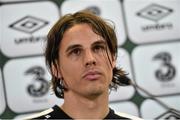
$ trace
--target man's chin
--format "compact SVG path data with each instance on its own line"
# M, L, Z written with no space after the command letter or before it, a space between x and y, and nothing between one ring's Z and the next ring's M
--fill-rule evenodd
M101 86L97 87L94 86L94 87L88 90L87 95L92 98L96 98L100 96L104 93L106 92L105 88L99 87Z

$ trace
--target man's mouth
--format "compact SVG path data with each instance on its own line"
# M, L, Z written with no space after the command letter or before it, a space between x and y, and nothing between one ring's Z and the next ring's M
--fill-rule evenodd
M101 73L97 71L90 71L86 72L83 76L83 78L91 81L96 80L98 80L101 75Z

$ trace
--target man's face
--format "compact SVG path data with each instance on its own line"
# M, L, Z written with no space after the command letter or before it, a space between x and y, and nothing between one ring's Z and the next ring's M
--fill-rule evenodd
M110 82L111 84L112 76L112 70L115 65L115 62L112 57L105 41L102 37L93 32L90 26L86 24L78 24L67 30L64 35L60 45L59 54L59 61L58 59L59 67L59 73L62 78L63 78L65 86L68 90L63 94L69 94L86 97L95 97L103 94L107 94L108 92ZM109 60L108 58L109 55Z

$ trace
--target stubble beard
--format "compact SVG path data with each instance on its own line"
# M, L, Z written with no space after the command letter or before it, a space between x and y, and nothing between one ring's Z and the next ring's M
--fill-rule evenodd
M95 99L104 94L107 94L105 93L109 91L105 89L107 88L102 88L105 86L95 86L97 87L91 86L92 87L87 90L86 97L90 99Z

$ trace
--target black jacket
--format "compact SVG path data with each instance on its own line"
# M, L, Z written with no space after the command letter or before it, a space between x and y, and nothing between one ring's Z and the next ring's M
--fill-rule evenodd
M56 105L55 106L38 114L36 114L32 116L27 118L28 119L74 119L72 118L64 112L61 108ZM128 119L130 118L123 117L116 114L115 114L114 110L110 109L108 115L103 119Z

